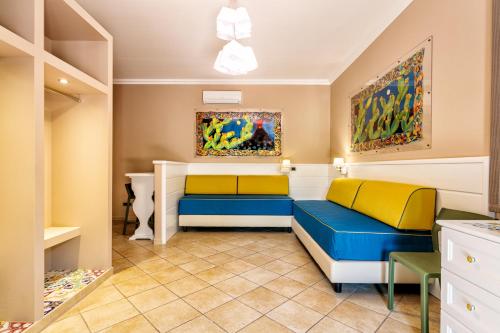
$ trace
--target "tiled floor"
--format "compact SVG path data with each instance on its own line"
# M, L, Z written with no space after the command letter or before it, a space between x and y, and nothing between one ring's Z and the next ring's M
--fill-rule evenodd
M293 234L273 232L197 232L179 233L172 238L166 246L155 247L148 241L131 241L119 234L117 225L113 239L113 263L116 273L89 296L78 304L44 332L48 333L81 332L188 332L199 333L224 332L309 332L313 333L328 332L420 332L419 305L419 294L398 294L394 313L386 309L386 286L370 285L344 285L344 291L340 294L334 293L329 283ZM431 332L439 332L439 300L431 298Z

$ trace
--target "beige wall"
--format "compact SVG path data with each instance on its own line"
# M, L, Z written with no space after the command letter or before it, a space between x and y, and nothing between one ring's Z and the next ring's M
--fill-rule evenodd
M432 104L432 149L358 156L354 154L347 159L351 161L364 161L471 156L489 155L490 82L491 62L491 0L474 1L466 0L415 0L383 33L331 86L331 156L344 156L349 146L348 118L350 111L349 95L375 76L389 67L392 63L412 49L429 36L433 35Z
M123 175L127 172L153 171L152 160L159 159L188 162L260 162L264 163L279 162L280 157L235 157L215 158L195 156L195 109L203 108L202 90L241 90L243 95L243 103L240 108L258 108L283 109L282 125L283 156L291 159L293 163L328 163L330 159L330 86L257 86L251 85L239 86L153 85L114 85L114 122L113 191L114 197L113 216L118 217L124 214L121 204L125 199L125 190L123 185L127 180ZM218 108L229 108L222 105Z

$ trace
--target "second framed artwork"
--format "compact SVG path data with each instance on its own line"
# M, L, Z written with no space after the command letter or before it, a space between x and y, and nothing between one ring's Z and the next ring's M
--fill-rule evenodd
M282 147L281 144L281 111L269 110L242 109L234 110L196 111L196 156L281 156Z
M431 86L432 64L432 37L430 37L392 65L390 69L371 80L359 91L350 98L351 109L350 126L350 152L355 153L374 153L386 151L394 151L426 149L431 147Z

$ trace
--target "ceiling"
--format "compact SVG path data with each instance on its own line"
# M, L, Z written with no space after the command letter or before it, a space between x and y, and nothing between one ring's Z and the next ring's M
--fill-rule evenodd
M183 82L228 80L264 82L330 83L343 72L413 0L196 0L76 0L114 36L114 76L116 81L124 83L139 82ZM221 7L230 3L246 7L253 22L253 34L250 39L242 40L242 44L253 46L260 68L244 76L236 77L223 75L213 70L213 63L219 50L225 43L215 37L215 19Z

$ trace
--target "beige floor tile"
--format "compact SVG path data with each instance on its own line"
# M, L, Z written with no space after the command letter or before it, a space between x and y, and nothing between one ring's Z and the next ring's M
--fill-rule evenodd
M268 289L263 287L259 287L239 297L238 300L264 314L270 311L288 300L287 298L280 295Z
M236 247L236 248L223 252L237 258L241 258L246 257L255 253L256 252L242 247Z
M181 299L180 299L175 301L171 302L159 307L144 314L149 321L161 332L165 332L170 330L187 322L201 315L200 313L193 308Z
M138 309L143 313L151 310L157 307L165 304L177 299L178 297L164 286L158 286L158 287L148 290L132 296L127 299Z
M266 283L279 277L279 275L275 273L259 267L241 274L241 276L257 284L262 285L266 284Z
M255 241L250 239L246 237L244 238L240 238L229 241L229 243L233 244L234 245L242 247L243 246L250 244L254 242Z
M151 277L163 284L170 283L170 282L178 280L185 277L190 276L190 274L182 269L177 267L170 267L157 272L151 274Z
M127 332L133 333L131 332L150 333L155 333L158 331L141 315L140 315L127 320L114 325L111 327L104 330L98 333L123 333Z
M218 251L212 248L211 248L204 246L194 246L196 247L192 247L186 250L186 252L199 258L203 258L214 255L218 253Z
M117 252L121 254L123 256L128 258L129 257L141 255L147 255L151 253L152 252L139 246L134 246L132 247L127 247L125 250L121 251L118 249L117 248Z
M357 285L353 284L343 284L341 293L336 293L333 289L331 282L327 279L326 278L319 281L312 286L314 288L330 294L334 295L339 298L343 298L344 299L350 296L356 289Z
M261 266L266 264L274 260L274 258L263 254L261 253L256 253L241 259L247 262L256 266Z
M150 251L147 252L147 253L131 256L127 257L127 259L137 265L138 265L141 263L153 260L159 259L161 258L154 253Z
M144 271L143 271L137 267L133 266L122 270L109 278L108 281L114 284L116 284L122 282L145 275Z
M256 268L256 266L239 259L223 264L222 266L225 270L229 271L235 274L240 274Z
M242 247L249 249L253 251L260 252L260 251L269 250L270 247L265 245L267 244L265 243L260 243L263 241L258 241L260 242L255 242L244 246Z
M305 332L323 318L323 315L312 310L297 303L293 301L288 301L278 307L267 314L267 316L290 329L296 332Z
M416 315L398 312L392 312L389 317L402 323L416 328L420 329L421 323L420 315ZM440 319L440 314L433 312L429 312L429 331L432 333L439 333ZM419 306L417 305L417 306L419 310Z
M308 288L293 298L294 301L298 303L306 306L324 315L326 315L332 311L335 307L343 301L343 298L339 298L334 295L324 292L314 288Z
M347 300L337 306L328 316L332 318L343 323L348 326L352 327L362 332L375 332L376 330L384 320L385 316L371 310L350 302Z
M396 320L389 318L387 318L377 331L377 332L384 333L420 333L420 329L402 323Z
M355 293L348 297L348 300L352 303L359 305L377 312L383 315L388 315L390 311L388 310L387 305L388 300L387 295L373 285L368 285L358 289Z
M229 279L218 283L214 285L216 288L233 297L237 297L250 291L258 287L258 285L252 282L238 276Z
M121 258L119 259L113 259L112 262L113 269L115 274L127 268L132 267L135 265L127 259L125 258Z
M300 282L309 286L310 286L318 282L324 278L324 276L320 270L313 264L309 265L306 265L290 272L285 275L287 277Z
M230 262L236 259L236 258L228 254L224 253L218 253L216 254L205 258L203 259L215 265L222 265L226 263Z
M193 261L198 260L198 258L185 252L181 253L183 254L170 254L162 255L161 257L165 259L171 263L175 265L179 265L187 263Z
M304 284L299 282L288 278L283 276L280 277L265 284L264 287L265 287L283 296L290 298L298 294L302 291L308 287Z
M223 330L205 316L200 316L170 331L170 333L225 333Z
M179 265L179 267L192 274L196 274L202 271L215 267L215 265L206 261L202 260L196 260L185 264Z
M215 284L219 282L230 278L236 276L232 273L227 271L220 267L216 267L209 269L196 274L197 277L211 284Z
M205 313L233 299L232 297L213 287L209 287L189 295L182 299L188 303L200 312Z
M146 290L159 286L159 283L154 279L148 275L144 275L139 277L135 278L119 283L115 285L121 293L128 297Z
M238 247L234 245L229 243L221 242L223 243L216 244L206 245L220 252L222 252L230 250L235 248Z
M87 311L105 304L113 302L124 298L122 294L117 290L115 286L111 285L103 288L98 288L91 293L78 303L76 307L81 312Z
M79 314L72 316L56 322L41 332L44 333L86 333L90 332L87 326L81 316Z
M189 276L184 278L174 281L165 285L166 287L180 297L183 297L190 294L205 288L209 286L208 283L194 276Z
M265 252L265 254L272 257L276 259L278 259L285 256L289 255L293 252L278 248L273 248L272 251L266 250L260 252Z
M148 261L138 264L138 267L147 273L152 273L174 266L171 263L163 259L155 259L157 260Z
M263 316L242 329L239 333L268 333L266 332L273 333L292 333L292 331L282 325L271 319L265 316Z
M271 262L270 262L263 266L263 268L264 268L275 273L282 275L286 274L296 269L298 267L296 266L291 264L280 260L276 260Z
M113 325L131 318L139 314L137 310L125 299L121 299L123 300L116 301L82 313L83 318L92 332L96 332L103 329L107 328Z
M357 333L360 332L328 317L324 317L323 319L309 330L308 333Z
M297 266L301 266L307 264L311 262L311 258L306 254L300 253L292 253L292 254L285 256L279 259L281 260Z
M233 300L218 307L206 313L206 316L213 321L218 325L228 332L236 332L246 326L260 317L261 315L260 313L236 300Z
M395 303L394 311L403 313L410 314L417 316L420 316L420 294L405 294L400 297ZM440 302L435 296L429 296L429 315L431 319L435 315L440 313ZM396 293L396 297L398 296Z

